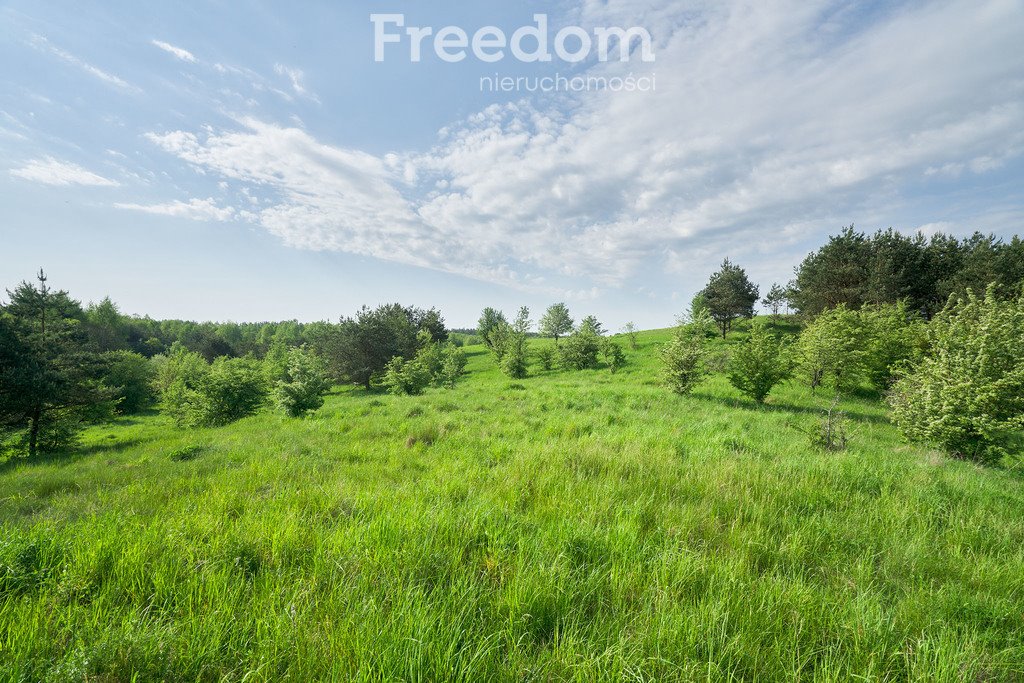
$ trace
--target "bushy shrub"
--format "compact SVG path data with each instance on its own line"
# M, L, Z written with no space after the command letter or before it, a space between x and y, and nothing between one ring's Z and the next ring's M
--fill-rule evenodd
M838 391L845 391L855 387L865 378L867 353L859 314L842 305L823 313L813 320L801 334L797 346L798 368L812 390L823 385L831 386Z
M448 344L442 347L442 360L439 372L435 379L440 385L446 388L453 389L456 385L459 379L464 373L467 362L467 358L464 352L460 348L453 344Z
M160 410L173 418L179 426L208 426L223 425L255 413L267 401L268 389L263 364L253 359L217 358L211 366L197 354L177 345L167 360L159 363L156 384L161 390Z
M560 357L561 365L565 368L577 370L591 369L598 367L598 359L601 348L601 339L598 329L588 317L580 325L573 333L566 338L560 349Z
M1010 301L998 299L994 287L989 287L983 299L968 291L967 297L950 304L928 326L929 351L915 368L907 371L898 379L889 397L896 423L905 436L914 441L933 442L952 455L978 461L995 461L1002 457L1016 432L1024 428L1024 296Z
M620 368L624 366L626 362L626 358L622 348L617 342L606 338L603 342L601 352L612 373L617 372Z
M399 356L395 356L386 365L382 383L390 393L398 395L419 395L430 385L432 378L428 369L418 359L406 360Z
M674 392L681 394L688 394L710 373L707 366L709 355L707 333L713 323L706 309L695 308L689 320L680 320L671 340L661 351L662 360L664 365L664 378Z
M539 347L535 353L535 356L542 370L549 371L553 369L555 361L556 355L555 347L546 345Z
M898 369L919 359L925 344L926 326L919 314L909 311L905 302L897 304L867 305L858 312L861 325L861 334L864 341L864 361L866 376L874 388L881 392L888 390L895 379Z
M269 393L262 366L259 361L249 358L235 358L219 357L211 364L209 372L203 380L199 388L200 400L196 405L193 417L193 423L207 426L227 424L256 413L266 401Z
M500 343L502 348L499 358L499 366L506 375L514 379L526 378L528 371L528 359L527 336L532 324L529 318L529 310L525 307L521 307L513 326L506 326L504 330L501 325L494 329L499 341L495 341L496 347Z
M285 377L276 382L274 396L277 406L291 417L298 417L320 408L324 402L323 395L330 389L331 383L326 363L317 355L303 347L289 349Z
M153 385L156 370L150 360L139 354L128 351L112 351L103 355L105 370L103 374L103 383L111 389L113 398L116 403L116 412L122 414L135 414L152 406L156 398Z
M748 339L739 345L730 362L729 380L733 386L758 403L762 403L774 387L791 376L791 362L786 344L775 336L764 323L754 323Z

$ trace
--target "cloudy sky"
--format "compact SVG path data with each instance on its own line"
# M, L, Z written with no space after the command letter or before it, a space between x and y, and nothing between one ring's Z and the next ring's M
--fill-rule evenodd
M478 2L52 3L4 0L0 9L0 286L10 287L45 266L54 284L89 302L108 294L127 312L198 319L329 319L386 300L441 308L451 325L471 325L483 306L538 308L563 299L578 316L594 312L614 329L630 319L645 327L667 326L724 257L733 258L763 287L788 280L802 256L844 225L962 234L978 230L1007 236L1024 230L1024 0L905 2L585 0L553 2ZM652 35L655 62L597 60L522 63L509 56L498 62L440 60L426 38L421 61L411 61L409 40L386 46L383 62L374 60L372 13L404 13L406 26L516 29L548 14L551 38L561 27L643 27ZM480 78L555 76L652 77L653 91L490 92Z

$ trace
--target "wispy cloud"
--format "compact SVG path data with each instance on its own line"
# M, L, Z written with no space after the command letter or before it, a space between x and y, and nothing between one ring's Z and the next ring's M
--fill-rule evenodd
M39 50L44 51L68 63L113 86L126 90L138 90L133 86L121 78L95 66L54 45L43 36L34 33L30 39L30 43Z
M196 63L197 59L192 53L185 49L173 45L166 42L154 39L155 40L151 40L151 44L162 50L171 54L180 60L191 63Z
M76 185L100 187L119 187L120 183L87 170L73 163L59 160L50 157L29 161L25 166L10 171L11 175L26 180L52 186L61 186Z
M114 208L138 211L150 214L197 220L227 221L235 217L236 213L235 209L231 207L219 207L213 198L202 199L194 198L186 202L179 200L167 203L147 205L132 203L115 203Z
M288 77L292 90L298 95L309 99L319 103L318 97L314 94L308 91L304 83L304 73L301 69L289 67L279 63L274 66L276 75Z

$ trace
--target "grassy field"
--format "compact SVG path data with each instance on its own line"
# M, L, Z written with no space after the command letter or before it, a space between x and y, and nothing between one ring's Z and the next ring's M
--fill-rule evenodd
M853 426L851 448L838 454L814 450L801 430L815 426L828 399L790 383L757 408L718 376L687 397L673 396L658 381L657 348L668 332L646 332L624 371L544 372L516 382L503 377L481 347L470 347L469 374L457 389L406 398L342 389L310 419L293 420L268 412L221 429L179 431L157 414L90 429L81 448L60 458L0 465L0 681L608 680L828 680L1011 681L1024 679L1024 474L1013 469L983 469L902 443L876 398L843 401Z

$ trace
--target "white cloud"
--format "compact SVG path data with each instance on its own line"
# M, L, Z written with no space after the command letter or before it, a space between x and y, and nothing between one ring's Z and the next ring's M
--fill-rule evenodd
M212 198L202 199L194 198L186 202L180 200L167 203L148 205L129 203L115 203L114 208L139 211L151 214L168 216L193 220L226 221L235 218L235 209L231 207L218 207Z
M288 78L292 89L297 95L307 98L319 103L319 100L315 94L309 92L305 86L304 81L304 73L301 69L288 67L279 63L274 66L275 73Z
M191 63L196 63L197 61L196 57L189 51L166 42L154 39L155 40L151 40L151 44L166 52L171 54L180 60Z
M58 186L79 185L101 187L118 187L120 183L89 171L73 163L58 160L51 157L47 157L28 162L25 166L10 171L12 176L47 185Z
M849 222L851 214L876 216L898 198L906 185L953 172L987 173L1024 153L1024 53L1016 47L1024 30L1024 15L1013 0L966 1L915 5L866 19L822 0L694 5L635 0L616 4L586 0L579 14L593 25L644 23L657 39L657 64L593 64L591 73L611 76L657 68L656 93L585 93L570 97L495 105L443 130L436 147L426 152L376 156L322 144L306 132L246 119L240 131L168 132L149 139L201 170L246 182L264 202L257 221L293 246L344 251L446 270L526 289L562 288L580 294L653 271L687 273L724 252L758 254L765 263L789 261L777 256L815 235ZM305 94L301 72L277 65L299 95Z
M33 34L30 40L31 44L38 49L49 53L68 63L81 69L93 76L109 84L125 90L137 90L130 84L121 78L99 68L52 44L44 36Z

